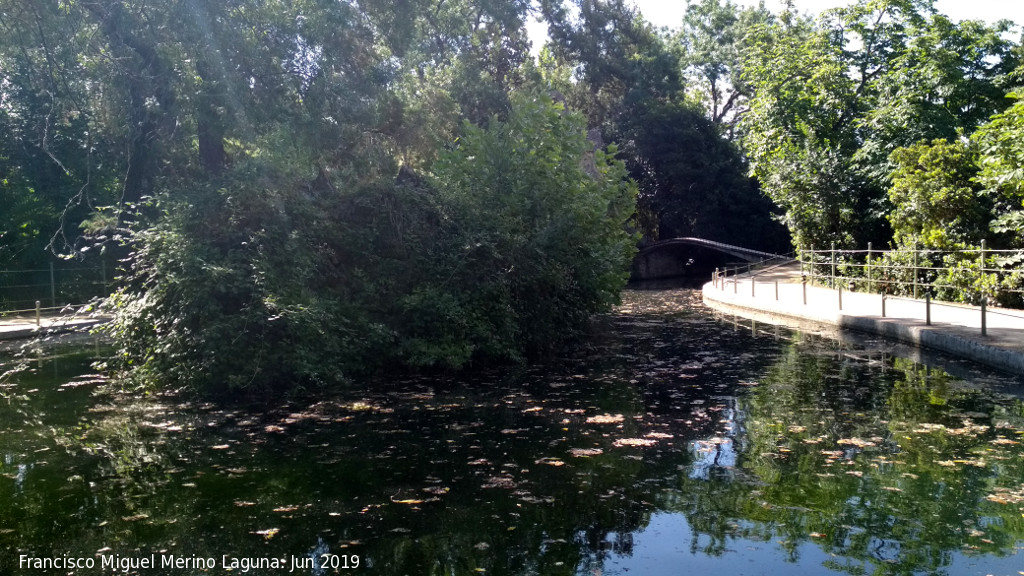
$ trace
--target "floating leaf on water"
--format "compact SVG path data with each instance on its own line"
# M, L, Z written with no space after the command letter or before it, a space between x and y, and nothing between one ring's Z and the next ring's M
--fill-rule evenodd
M512 489L518 485L511 476L493 476L488 479L486 483L482 485L482 488L497 488Z
M634 447L648 447L657 444L656 440L644 438L627 438L623 439L614 440L613 445L619 447L627 446Z
M603 453L603 450L600 448L574 448L570 450L570 454L575 457L587 457L599 455Z
M299 509L299 506L293 505L289 505L285 506L278 507L273 509L274 512L291 512Z
M585 422L591 424L611 424L622 423L624 419L622 414L611 415L606 413L601 415L588 417Z
M557 458L551 457L545 457L535 461L535 464L544 464L557 467L565 465L565 462Z
M263 536L267 540L271 539L281 530L278 528L268 528L270 529L258 530L252 533Z
M837 439L837 444L851 445L863 448L864 447L872 447L877 445L873 442L869 441L858 438L843 438L838 440Z
M967 459L957 459L953 461L959 464L963 464L978 467L986 467L986 462L982 459L973 460Z

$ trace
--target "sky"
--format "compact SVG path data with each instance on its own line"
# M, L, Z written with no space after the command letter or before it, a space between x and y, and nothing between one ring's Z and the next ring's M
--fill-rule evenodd
M1020 0L936 0L935 5L939 12L949 16L951 20L978 19L991 23L1001 19L1009 19L1018 24L1024 24L1024 3ZM666 26L672 28L679 27L687 5L686 0L632 0L647 20L657 27ZM826 9L850 4L855 0L795 0L794 5L799 12L817 14ZM544 25L531 22L527 26L534 45L533 53L538 53L546 32ZM766 7L776 13L781 12L784 2L780 0L765 0ZM744 6L756 6L759 0L732 0L738 4Z

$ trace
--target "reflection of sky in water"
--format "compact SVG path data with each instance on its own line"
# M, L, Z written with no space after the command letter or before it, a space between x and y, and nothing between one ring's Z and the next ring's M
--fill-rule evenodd
M735 443L737 435L741 429L739 412L736 408L736 398L721 399L727 407L721 410L719 422L723 429L722 435L689 442L689 448L695 459L690 467L689 478L707 480L712 469L717 468L731 469L737 465L737 455Z
M17 472L10 476L14 481L15 493L20 494L24 492L24 482L30 466L25 464L17 464L16 466ZM10 453L5 453L3 459L5 468L14 467L14 454Z
M690 449L694 454L695 460L691 467L689 478L709 480L709 473L714 467L733 468L736 463L736 453L734 449L733 440L729 438L714 437L709 439L690 442Z
M776 541L731 540L724 554L719 556L707 555L701 549L707 542L708 537L704 535L695 536L684 515L675 513L660 513L652 516L648 526L632 535L631 554L618 554L613 551L606 556L602 576L648 574L716 574L732 576L777 575L796 576L829 573L841 566L847 568L839 572L872 574L873 566L829 555L814 543L805 542L796 547L795 555L798 562L792 562L787 553L781 549ZM1024 561L1018 549L1017 553L998 559L988 555L972 556L952 553L951 564L942 572L951 576L971 574L996 574L1017 575L1024 567ZM887 540L873 539L872 545L878 549L877 558L882 561L898 559L900 549L899 543Z
M719 556L708 555L700 550L706 544L707 536L695 537L686 519L682 514L661 513L653 515L648 527L635 533L632 556L611 554L605 562L603 576L634 574L719 574L723 576L759 575L816 576L823 572L822 564L831 557L813 544L802 544L797 549L800 561L796 563L788 561L788 555L774 541L760 542L749 540L731 541L725 553Z

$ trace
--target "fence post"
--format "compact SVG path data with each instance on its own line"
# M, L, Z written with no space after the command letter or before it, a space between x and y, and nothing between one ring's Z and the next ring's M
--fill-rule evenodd
M881 302L882 308L882 318L886 317L886 307L887 295L883 293Z
M36 319L36 323L37 327L41 327L41 305L38 299L35 303Z
M913 291L914 299L918 299L918 253L916 241L913 247Z
M866 272L868 283L867 281L869 291L874 291L874 286L872 282L871 265L872 247L872 243L868 242L867 256L866 261Z
M756 278L753 276L751 276L751 298L755 297L755 290Z
M981 332L982 336L987 336L986 315L986 308L987 296L982 295L980 304L981 316Z
M925 301L926 321L926 325L931 325L931 312L930 308L931 304L931 295L929 290L925 295Z
M835 244L833 241L831 244L831 270L830 287L835 289L836 285L836 263Z
M719 272L719 268L717 267L716 266L713 277L714 281L713 282L713 286L718 289Z
M806 305L807 303L807 277L806 275L802 275L802 280L803 300L803 304Z
M843 308L842 299L842 285L838 286L838 308L841 312Z
M49 265L50 278L51 296L51 306L56 307L55 284L54 266L52 262L50 262Z
M816 251L814 245L812 245L810 250L811 254L811 261L809 267L811 282L813 283L815 279L816 275Z
M779 291L778 280L775 280L774 284L775 288L775 300L778 301L779 299Z
M979 283L978 281L979 289L983 289L983 281L985 270L985 262L986 242L983 238L980 244L979 267Z

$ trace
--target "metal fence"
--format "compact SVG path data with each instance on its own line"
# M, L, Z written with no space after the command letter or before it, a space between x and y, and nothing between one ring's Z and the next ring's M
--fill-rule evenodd
M791 269L792 280L802 285L795 296L808 305L808 285L833 289L833 302L839 312L844 309L844 290L849 298L856 296L850 292L876 296L877 301L870 305L878 308L882 317L887 317L887 305L900 307L902 313L908 312L906 305L919 306L926 324L932 324L933 307L941 307L945 322L979 326L983 335L987 335L988 315L996 315L1000 325L1024 323L1024 276L1024 250L989 250L983 241L979 248L958 250L876 250L869 244L867 250L836 250L834 245L827 250L803 250L798 254L799 270ZM755 297L759 276L774 268L755 265L716 270L712 278L715 287L724 290L729 283L733 291L738 293L740 274L750 283L750 296ZM773 283L775 300L779 300L779 280L775 279Z
M921 298L928 296L936 299L977 305L996 303L1006 307L1024 308L1024 250L989 250L983 240L979 248L956 250L874 250L869 242L867 250L838 250L833 246L827 250L804 250L800 255L802 274L808 275L810 283L829 287Z
M96 297L108 294L111 286L109 273L105 262L101 262L99 266L87 266L58 263L52 263L36 269L0 270L0 316L37 313L37 307L42 310L57 310L70 306L81 305Z
M758 261L739 264L715 269L714 278L733 276L761 271L769 270L795 261L796 252L789 252L791 253L780 255L773 255L765 253L765 257Z

